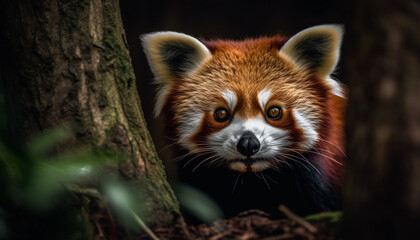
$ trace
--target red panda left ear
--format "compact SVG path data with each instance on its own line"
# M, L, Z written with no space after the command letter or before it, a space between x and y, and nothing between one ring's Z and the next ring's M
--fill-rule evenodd
M151 69L155 76L155 78L160 85L160 88L157 97L154 114L158 116L162 110L164 102L170 88L179 80L195 71L201 67L205 61L211 58L211 53L205 46L205 45L195 38L182 33L173 32L167 31L169 32L158 32L146 34L141 37L141 40Z
M327 78L334 69L339 59L342 36L344 31L342 25L320 25L303 30L288 40L280 50L280 53L300 67L304 68L311 71L317 76L321 78Z
M168 31L166 32L156 32L143 35L141 39L150 67L159 82L165 84L171 84L174 80L176 78L189 74L201 66L203 62L211 57L211 53L205 46L205 45L195 38L191 36L181 33Z

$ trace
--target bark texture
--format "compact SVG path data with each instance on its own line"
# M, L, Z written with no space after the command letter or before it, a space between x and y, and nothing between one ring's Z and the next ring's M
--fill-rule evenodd
M65 123L73 123L77 129L77 135L61 148L70 149L79 146L105 147L115 149L127 154L114 164L110 173L119 178L126 179L136 184L145 196L144 203L152 212L146 220L149 226L168 226L181 220L177 202L166 179L163 166L157 156L146 125L140 105L140 101L136 88L135 79L125 39L118 0L45 0L41 1L23 0L3 1L5 44L6 52L2 53L7 62L3 71L3 78L6 96L12 115L13 127L23 140L44 130Z
M352 33L348 55L349 69L348 140L348 154L345 202L345 236L349 239L420 239L420 66L420 2L413 0L385 1L364 1L360 0L355 8L354 24L349 32Z

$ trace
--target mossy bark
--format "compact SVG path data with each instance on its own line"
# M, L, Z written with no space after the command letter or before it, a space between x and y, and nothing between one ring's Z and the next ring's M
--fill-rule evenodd
M136 184L145 196L145 204L152 214L146 220L149 227L169 226L182 220L177 202L165 176L163 166L156 153L144 120L124 33L118 0L46 0L40 1L22 0L3 1L4 27L5 38L3 57L7 61L3 70L3 78L6 97L11 111L12 129L20 134L19 140L28 138L47 129L66 123L76 124L77 133L61 150L84 146L113 148L128 155L114 164L113 174Z
M414 0L384 1L377 0L369 1L359 0L355 6L353 24L347 31L352 34L348 54L349 101L348 106L348 160L346 164L347 174L345 189L345 220L344 225L346 239L420 239L420 93L420 3Z

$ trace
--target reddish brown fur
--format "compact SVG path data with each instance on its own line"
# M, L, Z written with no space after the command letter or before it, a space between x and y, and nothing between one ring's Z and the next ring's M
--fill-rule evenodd
M343 117L346 100L330 93L330 87L322 80L315 77L308 71L303 70L279 54L279 50L287 39L280 37L249 39L241 42L227 41L204 42L212 53L212 57L196 72L182 79L178 79L169 92L164 109L168 114L168 129L174 130L179 126L179 122L187 113L192 105L204 112L205 116L198 131L191 137L191 141L198 145L205 143L209 134L220 130L227 126L230 122L219 123L214 120L213 113L215 107L227 107L227 103L219 94L225 90L230 89L238 96L238 103L232 113L245 119L255 117L259 115L264 116L265 109L261 109L257 97L259 92L264 89L272 90L272 94L267 107L274 104L282 106L285 116L279 121L266 121L273 126L288 129L294 129L292 137L294 142L304 141L302 131L297 126L290 109L297 107L308 109L317 119L322 128L318 130L322 139L315 147L324 154L337 160L339 164L326 158L322 161L326 179L336 183L340 182L341 176L341 166L343 159Z
M326 177L329 181L338 185L339 186L335 186L339 188L342 181L344 158L345 157L344 152L344 119L346 104L346 99L340 97L333 94L328 94L328 98L326 112L327 112L328 120L323 132L321 132L321 139L317 147L315 148L327 150L323 153L329 157L337 161L337 163L329 159L324 159L323 163L325 164L324 172Z

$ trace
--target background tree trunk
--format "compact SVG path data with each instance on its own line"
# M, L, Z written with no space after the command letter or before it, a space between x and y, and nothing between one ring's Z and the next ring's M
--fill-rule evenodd
M3 76L6 98L11 111L12 127L20 136L19 140L27 140L30 136L56 126L69 122L76 125L77 133L65 146L61 146L59 150L73 149L79 146L103 147L115 149L129 155L112 165L110 173L118 178L126 179L135 184L145 195L144 203L151 212L146 222L150 227L169 226L182 220L177 202L165 176L163 166L158 158L148 132L141 108L122 23L118 0L47 0L41 1L17 0L15 1L3 1L4 29L6 40L2 54L5 61ZM107 215L104 221L109 221L111 216Z
M354 23L349 32L353 32L350 43L351 45L348 54L349 69L348 74L349 78L348 131L348 147L347 176L345 190L345 236L349 239L420 239L420 70L420 2L413 0L385 1L361 1L355 7Z

